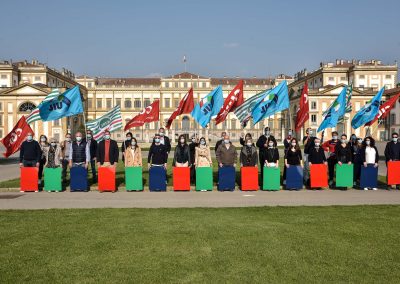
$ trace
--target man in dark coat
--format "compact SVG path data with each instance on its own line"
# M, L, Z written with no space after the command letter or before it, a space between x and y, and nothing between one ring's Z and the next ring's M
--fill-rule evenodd
M118 163L119 153L118 145L116 141L111 139L110 133L109 131L105 131L104 135L104 139L98 143L97 152L97 156L96 154L98 167L103 166L109 166L116 167L117 163Z

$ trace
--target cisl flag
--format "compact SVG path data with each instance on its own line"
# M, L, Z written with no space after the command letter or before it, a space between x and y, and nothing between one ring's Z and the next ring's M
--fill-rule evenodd
M295 127L295 131L299 131L304 124L309 118L309 112L308 93L308 85L306 81L302 91L300 101L300 106L298 111L297 112Z
M243 80L240 80L239 82L229 94L227 98L226 98L223 106L218 114L216 118L216 124L223 122L226 118L229 112L231 112L235 110L238 106L242 105L244 101L243 94Z
M380 106L378 114L376 115L374 119L364 125L366 126L370 126L376 121L379 119L384 119L390 112L390 111L394 106L396 102L399 98L400 97L400 93L398 93L389 100Z
M193 88L191 88L182 99L179 104L177 108L172 114L168 120L166 126L167 129L170 129L170 127L174 119L179 115L184 114L191 113L194 107L193 90Z
M159 100L155 100L152 104L148 106L144 109L127 123L124 129L126 131L131 128L134 127L138 127L150 122L157 121L159 121L159 112L160 114L159 107Z
M13 129L8 135L1 140L6 149L6 152L2 154L7 158L19 150L22 143L25 139L27 135L29 132L33 134L34 134L33 130L31 129L29 125L26 121L25 116L22 116Z

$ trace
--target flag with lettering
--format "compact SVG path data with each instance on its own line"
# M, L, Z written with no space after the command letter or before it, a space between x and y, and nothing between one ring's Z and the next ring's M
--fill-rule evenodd
M22 143L25 139L28 133L31 132L33 136L34 133L27 122L25 116L22 116L9 134L1 140L2 143L6 149L6 152L2 155L7 158L19 150Z
M252 96L244 101L244 102L241 106L237 107L234 113L240 122L242 126L243 127L247 127L246 126L248 122L251 118L251 116L253 108L257 103L260 99L260 98L264 96L265 91L259 93Z
M309 110L308 91L308 85L306 80L301 95L299 108L297 112L296 119L295 127L295 131L299 131L304 125L305 123L309 118Z
M338 123L342 123L344 120L344 118L345 114L353 112L352 111L352 105L351 101L352 95L353 85L352 83L347 87L346 94L346 106L345 111L338 119ZM332 103L328 108L328 109L323 112L322 115L324 118L334 102L332 102Z
M191 112L193 110L194 106L193 92L193 88L191 88L185 95L180 102L177 108L171 115L167 122L166 127L168 129L170 129L170 127L174 119L178 116L182 114L186 114Z
M400 93L398 93L398 94L394 96L386 102L380 106L379 112L378 113L373 120L365 124L365 126L370 126L379 119L383 119L387 117L391 110L399 99L400 95Z
M112 109L108 112L99 118L90 121L86 123L86 125L87 129L92 131L93 135L93 137L96 141L100 141L103 139L104 133L105 131L109 131L112 132L121 128L122 128L122 119L120 107L119 104Z
M240 80L238 84L233 88L226 98L223 106L218 114L216 118L216 125L224 121L226 118L229 112L233 112L238 106L242 105L244 101L243 92L243 80Z
M126 131L129 129L133 127L137 127L142 126L146 123L154 122L155 121L159 121L160 110L159 107L159 100L156 100L150 105L145 108L137 115L128 122L125 126L124 130Z
M351 122L351 126L355 129L356 129L365 124L373 120L378 113L379 113L380 105L381 98L384 91L384 86L373 98L356 113Z
M323 120L319 127L317 131L318 132L325 130L327 128L331 128L336 127L337 124L340 117L344 116L346 109L346 97L348 86L345 86L342 90L338 96L328 109L325 116L323 116Z
M204 129L210 121L212 117L218 114L223 104L223 99L222 88L223 87L219 86L216 88L206 96L196 105L191 113L192 116Z
M41 120L39 107L34 108L32 111L26 118L26 122L29 124L39 120ZM44 99L41 103L41 104L45 102L49 101L60 95L59 89L57 87L56 89L52 89L52 90Z

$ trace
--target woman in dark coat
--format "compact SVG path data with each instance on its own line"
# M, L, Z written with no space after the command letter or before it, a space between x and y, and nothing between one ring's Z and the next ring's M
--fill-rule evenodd
M258 167L258 157L257 150L251 138L247 138L245 144L242 148L240 154L240 162L242 167Z
M175 149L174 153L173 166L178 167L187 167L191 165L191 158L189 145L187 144L186 139L184 135L180 135L178 139L178 144Z

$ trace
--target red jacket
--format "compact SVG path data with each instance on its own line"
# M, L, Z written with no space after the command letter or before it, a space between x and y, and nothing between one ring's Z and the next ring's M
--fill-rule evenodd
M336 142L332 140L327 140L329 141L324 142L321 146L324 150L325 151L329 152L329 158L333 158L332 159L336 158L335 149L337 144L339 140L336 141Z

